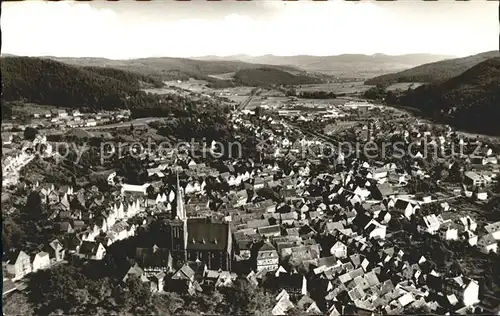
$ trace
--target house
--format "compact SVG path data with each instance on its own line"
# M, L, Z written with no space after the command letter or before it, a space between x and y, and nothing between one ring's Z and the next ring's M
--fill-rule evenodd
M488 195L486 191L484 190L478 190L476 193L476 199L479 200L484 201L488 199Z
M48 253L43 251L38 253L34 256L34 258L32 264L32 272L35 272L39 270L45 269L49 267L51 263L50 258Z
M5 145L11 145L13 140L13 135L10 133L3 133L1 134L2 138L2 144Z
M231 287L234 281L237 277L237 275L228 271L224 271L218 270L219 271L209 270L205 269L204 280L204 284L203 282L204 287L207 287L211 289L216 288L227 287Z
M458 240L458 231L456 228L452 228L452 225L443 225L439 230L439 234L441 239L450 240Z
M49 243L48 247L46 247L46 251L48 252L49 256L51 259L52 263L59 262L63 260L65 256L65 250L62 244L59 240L56 239Z
M70 223L68 222L60 222L54 224L54 228L55 232L60 233L71 233L74 231Z
M486 181L484 177L480 175L473 171L468 171L464 173L465 177L464 183L470 185L477 186L481 186L486 184Z
M487 234L482 237L478 240L477 245L478 246L480 251L487 254L491 252L497 253L498 249L498 242L493 236L493 234Z
M57 116L60 118L64 118L68 117L68 115L67 111L63 110L57 110Z
M274 246L267 242L263 242L262 244L257 246L256 267L257 273L264 271L274 271L278 269L279 261L279 256Z
M496 240L500 240L500 221L492 223L491 223L484 226L484 228L488 234L492 234L493 238Z
M374 188L373 197L377 199L385 199L390 197L394 195L395 193L392 185L388 183L383 183L381 184L377 184Z
M401 199L397 199L394 205L395 209L400 212L403 213L406 218L410 218L411 216L415 214L416 210L420 208L418 205Z
M384 168L376 168L378 169L373 169L371 170L371 174L373 179L378 181L383 179L387 177L388 175L388 170Z
M466 230L461 234L461 238L466 239L470 246L474 246L477 245L478 241L478 236L471 231L470 230Z
M12 276L12 280L17 280L21 279L28 274L32 272L32 269L30 257L23 251L17 251L10 253L7 257L8 259L6 267L7 273Z
M245 261L250 259L251 257L251 250L253 246L253 241L251 238L245 237L241 239L236 238L235 248L235 259L238 261Z
M281 235L281 229L279 225L269 225L271 226L258 227L257 230L258 234L262 235L260 236L271 237L276 237Z
M429 234L433 235L437 233L440 227L440 222L438 218L435 214L433 214L422 217L417 224L417 229L420 233L425 232L429 233Z
M254 191L256 191L265 187L265 182L263 178L262 178L259 177L254 179L253 187Z
M458 276L458 277L447 279L443 281L443 286L442 292L448 295L454 294L465 306L471 306L475 304L479 303L479 285L477 281L462 276Z
M198 291L203 291L195 278L196 274L195 269L194 271L186 261L172 276L166 286L172 291L183 293L188 293L192 295Z
M82 241L81 245L79 246L77 250L77 254L80 258L84 258L92 260L102 260L106 254L106 250L102 243L89 241Z
M385 239L387 226L383 225L376 221L376 220L372 219L364 228L364 233L368 235L368 238L383 239L381 240Z
M85 121L85 126L90 127L97 126L97 123L95 119L89 119Z
M338 241L331 247L330 252L333 256L334 256L338 258L343 258L347 257L347 246L343 243L340 241Z
M163 272L167 273L171 271L173 267L173 260L172 256L171 251L165 248L161 248L154 244L152 248L136 248L135 260L141 268L145 271L146 275L150 276L158 273Z
M147 188L148 188L150 184L148 183L144 183L146 184L141 185L123 184L121 190L122 194L132 193L133 194L137 194L145 196L147 195Z
M148 280L145 274L144 275L144 270L139 267L136 262L136 264L132 266L131 266L122 279L122 282L126 282L128 278L137 278L141 280L143 282L147 282Z
M472 232L476 231L477 227L477 223L468 215L460 218L460 222L464 225L464 229Z
M165 276L166 276L164 272L158 272L149 277L150 284L150 288L151 292L162 292L164 291L165 283Z
M273 308L272 310L272 314L275 315L286 315L289 310L295 307L293 303L291 302L290 297L286 290L282 290L278 295L276 298L277 303L276 304Z

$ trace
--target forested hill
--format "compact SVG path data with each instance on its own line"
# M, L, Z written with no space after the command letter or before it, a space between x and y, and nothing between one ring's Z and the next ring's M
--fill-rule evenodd
M303 74L292 74L292 73L273 68L263 67L264 68L248 69L243 69L236 72L233 77L235 82L243 85L254 86L290 85L311 84L323 82L321 79Z
M210 82L218 81L208 76L235 72L242 69L252 69L266 67L264 64L256 64L240 61L230 61L198 60L183 58L160 57L154 58L146 58L126 60L113 60L101 58L72 58L46 57L54 60L74 65L85 66L112 67L112 68L132 71L154 77L163 80L186 80L191 77L197 79L206 80ZM266 66L285 71L297 71L300 69L290 66L281 65L279 66Z
M109 109L127 107L127 98L136 93L145 85L162 86L161 82L151 77L133 72L107 68L73 66L47 59L24 57L2 57L1 61L3 94L3 101L9 101L26 100L33 103L54 105L59 106L96 109L101 108Z
M387 86L395 83L406 82L434 83L441 82L459 75L478 64L486 60L500 56L499 51L492 51L461 58L451 59L425 64L409 69L400 72L387 74L369 79L364 83L368 85L385 85Z
M480 63L461 74L442 83L426 85L417 88L406 93L400 98L399 103L403 105L420 109L424 113L446 121L456 126L461 128L484 133L496 135L500 135L500 56Z
M120 81L133 85L136 89L150 86L159 88L164 86L162 81L154 77L135 72L106 67L90 66L82 67L85 70L101 75L105 77L113 78Z

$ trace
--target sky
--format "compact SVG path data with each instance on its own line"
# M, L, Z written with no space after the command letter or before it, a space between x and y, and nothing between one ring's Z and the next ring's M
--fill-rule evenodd
M373 1L348 2L343 0L286 2L277 0L238 2L234 0L212 1L195 0L189 1L158 0L149 2L126 0L111 2L96 0L87 3L69 1L51 2L30 0L22 2L2 3L2 53L31 56L84 57L102 57L114 59L153 57L189 57L211 55L224 56L242 54L256 56L270 54L286 56L295 55L312 55L323 56L349 53L366 54L382 53L392 55L412 53L430 53L463 56L498 49L499 37L498 2L482 0L463 2L444 0L434 2L412 1L377 2Z

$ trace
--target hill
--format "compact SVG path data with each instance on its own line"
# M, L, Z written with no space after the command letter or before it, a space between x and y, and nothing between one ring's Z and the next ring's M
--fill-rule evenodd
M191 77L195 79L206 80L210 82L217 82L217 79L209 76L234 72L243 69L252 69L264 67L266 65L256 64L240 61L214 61L198 60L183 58L172 58L168 57L148 58L125 60L113 60L102 58L70 58L48 57L47 58L69 64L84 66L113 67L112 68L131 71L154 77L163 80L186 80ZM285 71L300 71L296 67L288 66L275 66L274 68Z
M185 116L197 116L199 111L221 111L220 107L215 100L186 97L168 94L148 94L140 89L145 85L158 85L163 84L156 79L143 74L116 69L69 65L48 59L25 57L1 57L2 71L2 83L3 89L2 108L8 112L10 101L23 101L20 103L33 103L80 109L82 111L95 110L130 109L133 116L166 116L170 115Z
M406 93L398 99L401 105L418 108L425 114L467 130L500 136L500 128L498 124L500 120L500 57L487 60L480 63L459 75L441 83L424 85Z
M445 55L417 54L398 55L394 56L382 54L367 55L359 54L344 54L333 56L311 56L307 55L285 56L266 55L257 57L242 55L237 55L225 57L211 56L198 57L197 60L211 60L220 61L239 60L245 62L272 65L292 65L309 72L317 72L340 77L349 78L357 77L366 78L389 72L402 70L426 63L427 63L454 57Z
M285 85L313 84L322 82L321 79L303 74L292 74L292 73L273 68L264 67L262 68L238 70L233 76L234 81L239 84L249 86L262 86Z
M488 59L498 57L499 55L498 51L492 51L461 58L449 59L422 65L399 72L387 74L369 79L364 83L368 85L390 85L395 83L408 82L413 82L430 83L443 81L459 75L468 69Z
M144 75L116 69L88 67L77 67L68 65L52 60L27 57L1 57L2 71L3 101L9 101L26 100L33 103L82 108L123 108L127 107L125 100L129 96L139 91L145 82L150 85L162 85L159 81Z

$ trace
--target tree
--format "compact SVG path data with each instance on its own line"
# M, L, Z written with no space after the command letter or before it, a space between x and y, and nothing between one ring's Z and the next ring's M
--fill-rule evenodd
M38 131L34 128L28 126L28 127L25 128L23 135L25 140L33 141L36 137L38 133Z
M15 248L17 248L21 245L21 241L24 236L24 234L18 224L11 219L7 218L2 221L2 239L3 249L5 253Z
M263 108L261 106L257 106L255 109L255 116L259 117L262 116L263 112Z
M373 100L381 100L385 98L387 94L386 90L383 85L378 85L376 86L371 88L366 91L365 90L364 96L365 98Z
M264 293L262 289L253 287L246 279L236 279L234 282L232 287L223 289L224 300L227 304L225 311L218 311L226 314L228 313L233 315L238 314L249 314L253 313L255 315L269 315L273 305L273 297Z
M30 316L35 314L33 308L29 302L27 296L24 294L19 292L15 292L7 296L3 296L3 302L2 307L4 315L21 315Z
M35 221L40 219L42 214L42 203L40 195L37 191L33 191L28 195L27 200L25 207L24 214L28 219L35 220Z

